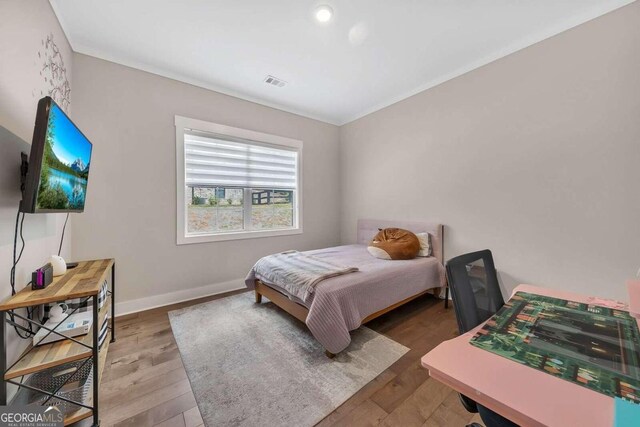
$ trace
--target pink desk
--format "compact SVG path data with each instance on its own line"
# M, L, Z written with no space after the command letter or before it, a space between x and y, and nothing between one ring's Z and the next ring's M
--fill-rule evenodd
M470 332L442 343L421 359L422 366L429 370L430 376L518 424L522 426L552 426L608 427L613 425L614 407L614 399L588 389L517 363L469 344L469 340L480 326ZM513 292L519 291L593 304L586 296L528 285L519 285Z

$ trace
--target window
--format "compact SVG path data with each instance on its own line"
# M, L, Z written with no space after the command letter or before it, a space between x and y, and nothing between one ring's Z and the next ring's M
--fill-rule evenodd
M176 116L177 166L177 201L177 243L182 244L302 233L301 212L301 169L302 141Z

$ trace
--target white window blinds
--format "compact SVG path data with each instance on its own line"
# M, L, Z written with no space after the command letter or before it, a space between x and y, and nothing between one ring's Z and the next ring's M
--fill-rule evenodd
M220 139L215 137L185 132L184 136L185 164L185 186L209 186L242 187L277 189L297 189L297 171L298 153L295 149L267 146L247 141L239 142Z

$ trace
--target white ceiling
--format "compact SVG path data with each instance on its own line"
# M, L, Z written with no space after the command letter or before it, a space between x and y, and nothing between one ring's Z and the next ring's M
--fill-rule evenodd
M343 124L629 3L634 0L268 0L50 0L74 50L83 53L335 124ZM314 20L313 9L320 4L329 4L335 12L333 21L323 25ZM263 80L269 74L289 82L281 88L265 84Z

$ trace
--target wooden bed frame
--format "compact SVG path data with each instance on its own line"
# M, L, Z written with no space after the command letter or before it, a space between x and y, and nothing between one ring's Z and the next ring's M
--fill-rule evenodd
M358 223L358 244L364 244L368 243L378 230L378 228L401 227L415 232L426 231L431 234L433 256L437 258L439 262L443 264L443 241L444 239L443 226L439 224L397 222L369 220L360 220ZM305 306L290 299L286 295L258 280L255 280L255 303L261 303L263 295L276 305L296 318L305 324L309 311ZM360 324L364 324L386 313L428 293L432 293L437 296L441 294L443 287L437 287L418 293L369 315L362 320ZM336 356L325 349L325 353L330 359ZM448 298L444 299L445 308L448 308ZM448 286L445 277L444 288L448 292Z
M255 280L255 303L261 303L263 295L276 305L296 318L306 324L306 318L309 312L306 307L290 299L285 295L261 282L260 280ZM407 303L428 293L432 293L437 296L442 291L442 287L427 290L412 296L374 313L364 318L360 324L364 324L376 318L385 314L390 311ZM330 359L336 356L332 353L325 349L325 353ZM445 300L445 307L448 307L447 300Z

